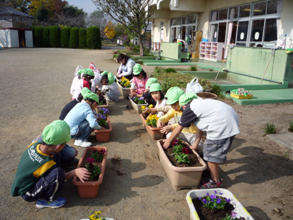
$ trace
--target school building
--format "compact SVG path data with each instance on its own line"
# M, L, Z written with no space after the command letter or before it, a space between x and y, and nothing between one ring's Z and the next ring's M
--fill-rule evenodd
M153 0L152 4L155 9L155 11L151 18L152 25L152 32L151 37L153 50L159 50L161 42L176 42L178 38L185 40L189 45L193 45L195 39L196 31L202 31L202 37L204 41L223 43L223 58L227 57L227 47L232 44L249 47L261 46L267 48L278 46L285 48L292 47L293 31L293 0L264 0L260 1L248 0Z

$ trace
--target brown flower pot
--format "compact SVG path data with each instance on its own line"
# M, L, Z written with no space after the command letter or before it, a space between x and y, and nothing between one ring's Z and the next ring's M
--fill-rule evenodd
M160 130L161 128L152 127L147 125L146 121L142 114L140 114L140 116L142 120L143 124L145 127L147 131L152 138L152 139L156 140L163 139L165 135L165 134L160 132Z
M109 126L109 129L103 130L94 130L96 136L96 140L99 142L107 142L109 139L110 132L112 131L112 127L110 122L109 115L107 118L107 122Z
M94 198L97 196L99 187L103 180L104 175L105 171L107 156L107 151L108 151L106 147L89 147L85 149L80 159L77 167L80 168L81 165L84 159L85 160L87 159L85 158L88 150L100 150L104 149L105 151L104 156L102 161L101 170L101 174L100 172L99 177L98 181L87 181L83 183L79 180L77 176L74 176L73 179L73 184L77 186L79 195L82 198Z
M173 190L179 190L182 188L194 188L198 187L202 174L203 171L207 168L206 164L196 152L196 151L192 150L192 151L197 157L199 161L202 166L198 167L179 167L173 166L165 153L161 144L160 141L157 141L157 145L159 149L159 155L160 161L167 175L171 182Z
M213 93L207 92L202 92L200 93L195 94L200 98L203 99L217 99L217 95Z

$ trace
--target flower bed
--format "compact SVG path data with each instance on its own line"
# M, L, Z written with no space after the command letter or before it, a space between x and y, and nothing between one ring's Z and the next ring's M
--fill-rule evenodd
M141 97L142 98L140 101L138 97L134 98L134 100L129 97L130 103L131 101L132 106L139 115L142 111L142 106L146 106L148 105L144 99L145 98ZM141 103L146 103L144 104L139 104ZM136 102L138 103L135 103Z
M91 176L89 180L84 182L84 183L76 176L73 177L73 184L77 186L79 195L82 198L94 198L96 197L98 193L99 185L102 183L105 171L107 155L107 148L103 147L89 147L84 150L84 151L78 164L77 168L83 167L87 168L90 172Z
M152 137L152 139L156 140L163 139L165 136L165 134L160 132L160 129L162 128L153 127L147 124L146 119L145 121L146 117L145 118L143 114L140 114L140 116L142 120L142 122L150 136Z
M163 145L162 141L157 141L157 145L159 149L159 153L160 161L171 182L172 186L174 190L179 190L182 188L193 188L197 187L200 181L202 173L206 168L206 164L205 163L201 158L194 150L190 150L187 155L194 154L197 160L194 161L195 166L185 165L183 165L183 163L178 167L173 165L172 163L165 152L165 150L162 145ZM176 153L180 153L179 151Z
M239 220L253 220L253 218L248 212L230 191L225 189L218 188L216 189L211 189L193 190L188 193L186 197L187 202L189 206L190 212L190 219L196 220L200 220L221 219L228 220L232 219Z

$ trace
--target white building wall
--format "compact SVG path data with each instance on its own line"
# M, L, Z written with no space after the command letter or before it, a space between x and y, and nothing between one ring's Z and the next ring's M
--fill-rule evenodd
M285 34L293 36L293 1L291 0L284 0L282 13L281 14L280 24L278 28L278 34L281 35L285 35ZM279 39L278 42L279 45L281 43Z
M14 30L10 29L11 46L12 47L19 47L19 41L18 30Z
M33 47L33 40L32 31L30 30L26 30L25 33L26 47Z
M0 46L3 47L11 47L11 40L10 33L10 29L1 29L0 32Z

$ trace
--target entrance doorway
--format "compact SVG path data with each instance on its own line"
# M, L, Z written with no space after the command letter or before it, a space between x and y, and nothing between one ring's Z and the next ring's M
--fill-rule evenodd
M24 30L18 30L19 42L19 47L26 47L25 32Z

